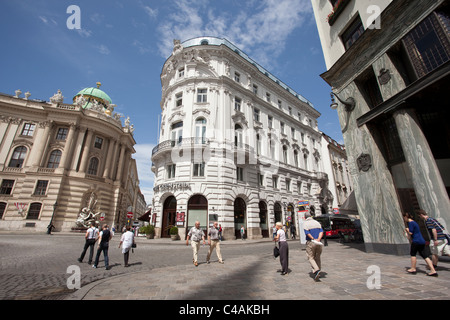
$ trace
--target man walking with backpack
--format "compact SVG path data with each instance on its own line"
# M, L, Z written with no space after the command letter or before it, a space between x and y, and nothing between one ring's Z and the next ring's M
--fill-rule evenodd
M94 263L93 268L97 268L100 256L102 252L103 252L106 271L110 269L109 264L108 250L109 246L109 242L112 237L112 233L109 231L108 226L107 224L103 224L102 230L99 235L99 245L98 245L96 258Z

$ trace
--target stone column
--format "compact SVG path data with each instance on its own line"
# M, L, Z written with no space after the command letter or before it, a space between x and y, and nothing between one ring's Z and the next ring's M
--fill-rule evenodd
M79 171L84 173L86 170L88 163L90 147L91 147L93 135L95 133L91 130L88 130L88 134L86 140L83 150L80 169Z
M33 145L33 157L31 162L31 166L34 167L39 167L46 147L45 147L49 138L51 126L51 122L45 122L43 123L39 123L39 125L40 129L38 134L36 140ZM43 130L41 129L44 128Z
M430 216L435 218L445 225L450 226L450 201L438 167L426 138L419 125L414 111L410 109L403 109L395 112L394 117L405 158L411 171L414 188L421 208L427 212Z
M85 134L87 130L86 128L80 128L78 134L77 140L75 146L75 150L73 156L71 167L72 172L73 171L76 171L78 167L80 158L80 155L82 150L82 146Z
M72 152L74 143L73 142L73 138L76 130L76 126L72 123L69 128L68 136L67 136L65 145L64 150L62 154L60 163L59 168L61 168L66 169L68 160L70 155Z
M113 164L112 159L113 161L113 152L115 148L116 142L114 139L110 139L109 142L107 157L105 165L104 173L103 174L103 178L108 179L110 174L111 171L112 173L112 168L111 168Z
M122 143L120 152L119 163L116 177L116 181L118 181L120 182L122 177L123 171L124 159L126 146L123 144Z

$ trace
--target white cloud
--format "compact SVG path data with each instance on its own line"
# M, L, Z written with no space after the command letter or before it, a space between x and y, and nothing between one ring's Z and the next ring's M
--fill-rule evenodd
M132 156L136 161L141 191L144 196L147 203L150 204L153 196L153 187L155 178L154 174L151 170L152 160L151 162L152 151L155 146L151 144L136 144L135 147L136 153Z
M158 9L152 9L151 7L147 6L143 6L143 8L149 17L153 19L157 18L158 14Z
M173 39L184 41L191 38L201 36L213 36L226 38L263 65L269 65L284 51L288 39L293 31L309 21L312 10L310 0L269 0L257 1L243 4L233 12L220 9L210 9L211 0L178 0L172 13L159 25L160 38L159 49L162 56L166 58L171 54L173 47Z
M79 35L83 38L87 38L91 37L92 33L92 31L85 29L78 29L75 31L77 31Z
M100 53L104 55L109 55L110 53L110 52L109 48L104 45L98 45L100 46L96 46L96 47L99 52Z

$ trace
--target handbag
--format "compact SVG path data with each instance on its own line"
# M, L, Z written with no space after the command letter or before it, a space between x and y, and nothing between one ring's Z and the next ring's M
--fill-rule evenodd
M279 248L275 245L273 252L275 258L277 258L280 254Z
M136 248L137 247L136 243L133 243L131 247L132 248Z

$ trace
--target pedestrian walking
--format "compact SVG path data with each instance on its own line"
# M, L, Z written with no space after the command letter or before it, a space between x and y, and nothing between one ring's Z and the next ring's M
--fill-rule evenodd
M419 216L424 220L430 237L430 242L429 246L432 256L432 262L435 269L437 268L438 260L439 255L445 256L450 256L449 240L446 235L447 233L445 229L436 219L429 217L427 213L423 209L418 211Z
M273 225L272 229L273 231L273 238L274 240L277 234L277 230L276 225Z
M109 242L113 235L111 231L110 232L109 227L106 223L102 226L102 230L99 234L99 240L98 238L99 243L98 245L96 257L93 267L97 268L99 261L100 256L103 251L104 258L104 261L106 270L109 270L109 258L108 256Z
M223 264L224 263L222 257L220 247L220 238L219 234L220 234L217 222L213 222L213 227L209 229L208 234L208 240L209 250L207 256L207 260L206 258L208 265L210 262L210 258L212 253L214 249L216 249L216 253L219 260L219 263Z
M124 255L124 265L125 267L129 267L128 260L129 262L129 254L130 250L135 242L134 241L134 234L131 230L131 226L126 226L126 231L122 234L121 239L119 245L119 249L122 245L122 252Z
M95 225L95 222L92 222L90 228L86 230L85 237L85 243L84 248L78 260L81 263L84 258L85 255L88 248L90 249L89 255L88 264L92 264L92 262L94 251L94 246L98 236L99 232Z
M203 231L200 227L200 222L196 220L195 225L195 226L190 229L187 236L186 245L190 244L189 243L189 239L191 239L191 244L193 252L193 262L196 267L198 266L198 252L200 248L200 242L202 239L204 244L206 243L205 238L204 232Z
M222 241L222 234L223 230L221 224L219 224L219 240Z
M314 220L310 213L308 212L304 214L306 219L303 225L304 230L306 237L306 252L307 258L311 266L313 275L315 281L319 281L321 270L321 257L323 246L321 242L322 237L324 232L321 225L318 221Z
M430 270L430 273L427 273L427 276L438 276L438 275L429 256L430 256L430 251L426 244L425 240L420 232L420 228L416 221L414 221L412 216L408 213L403 213L403 217L406 225L406 232L411 244L410 250L411 262L411 268L406 271L411 274L416 274L417 270L416 268L417 260L416 256L418 252L425 261Z
M244 240L245 234L245 229L243 225L242 225L240 230L241 240Z
M286 239L286 235L281 222L277 222L276 224L277 234L275 238L274 239L275 242L278 242L279 246L280 257L281 271L281 275L285 276L284 275L288 274L289 268L288 270L289 260L289 248Z
M290 229L291 235L291 239L295 240L296 238L296 228L294 224L291 224Z

